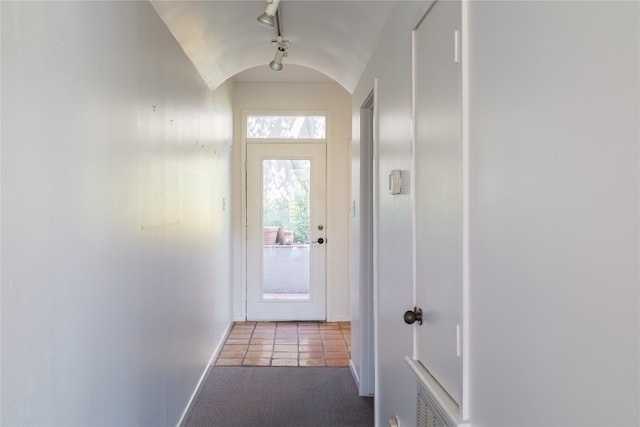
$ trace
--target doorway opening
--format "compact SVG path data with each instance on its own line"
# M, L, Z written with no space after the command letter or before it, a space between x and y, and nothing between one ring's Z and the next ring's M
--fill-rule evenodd
M326 320L326 153L326 117L318 115L266 115L246 115L246 320L251 321L322 321Z
M374 342L375 336L374 303L374 252L375 248L374 227L375 214L374 207L375 169L374 164L375 130L375 88L365 100L360 110L360 227L359 234L360 238L359 247L360 257L359 274L360 280L359 287L360 315L361 321L360 330L361 352L359 392L361 396L369 396L374 394L375 386L375 351Z

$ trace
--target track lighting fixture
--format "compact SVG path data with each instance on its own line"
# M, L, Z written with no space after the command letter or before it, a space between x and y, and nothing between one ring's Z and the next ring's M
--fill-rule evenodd
M274 59L270 64L270 68L275 71L280 71L283 69L282 60L286 53L286 50L279 46L277 49L276 54Z
M276 44L276 53L273 61L271 61L269 65L272 70L277 71L281 71L283 68L282 59L287 56L287 50L289 46L289 42L284 40L281 33L280 15L278 11L278 6L281 0L267 0L267 7L264 13L257 18L258 22L262 25L269 28L276 28L277 32L277 39L272 41Z
M268 28L274 28L274 16L277 10L280 0L267 0L267 6L265 12L257 18L258 22L262 25Z
M277 48L274 60L269 64L270 68L275 71L281 71L283 68L282 59L287 56L287 50L289 46L289 42L282 39L284 38L278 35L276 42L277 44Z

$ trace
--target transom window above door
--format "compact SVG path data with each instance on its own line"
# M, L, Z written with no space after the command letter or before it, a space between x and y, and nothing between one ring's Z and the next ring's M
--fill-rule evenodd
M322 141L326 140L326 133L327 121L325 115L297 115L293 114L275 115L253 115L247 115L246 124L246 135L247 139L274 140L289 139Z

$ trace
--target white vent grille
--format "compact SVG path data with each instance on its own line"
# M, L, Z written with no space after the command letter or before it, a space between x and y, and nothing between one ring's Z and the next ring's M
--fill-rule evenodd
M417 427L470 427L469 423L462 420L460 414L460 406L448 395L446 391L419 361L406 357L405 359L413 370L417 377Z
M454 427L455 423L447 421L439 407L430 394L420 381L418 381L417 404L417 427Z

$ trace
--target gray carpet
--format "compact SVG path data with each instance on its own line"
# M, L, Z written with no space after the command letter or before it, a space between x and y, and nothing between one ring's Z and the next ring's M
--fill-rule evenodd
M232 367L219 366L212 367L185 420L183 427L213 427L217 426L234 427L347 427L374 426L373 407L373 399L360 397L351 374L348 368L308 367Z

